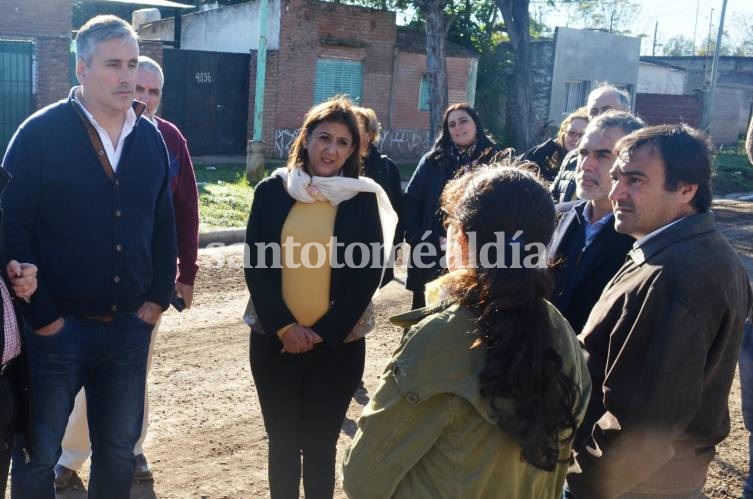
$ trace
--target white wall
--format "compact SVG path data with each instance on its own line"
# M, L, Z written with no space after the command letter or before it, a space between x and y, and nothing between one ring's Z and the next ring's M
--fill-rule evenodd
M259 34L259 1L245 3L184 15L182 21L181 49L248 54L252 50L258 50ZM280 0L270 0L268 5L266 35L268 49L275 50L279 49L280 26ZM149 39L173 40L174 19L167 18L160 21L149 24L140 29L139 33L142 38Z
M663 94L680 95L684 93L686 72L683 70L649 63L641 62L639 67L637 91L639 93Z
M553 77L550 102L549 119L551 123L560 123L565 114L563 110L564 106L565 88L567 81L590 81L593 87L600 82L607 82L619 86L635 88L638 78L638 68L640 60L640 39L605 32L558 27L556 31Z

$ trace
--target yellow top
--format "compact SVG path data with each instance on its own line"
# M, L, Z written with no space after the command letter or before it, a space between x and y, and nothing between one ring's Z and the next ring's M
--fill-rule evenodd
M330 282L331 276L330 251L330 239L334 233L334 226L337 207L325 202L304 203L296 202L291 209L284 223L281 234L282 250L282 289L283 299L298 323L308 328L317 322L329 309ZM277 331L279 338L292 327L291 323Z

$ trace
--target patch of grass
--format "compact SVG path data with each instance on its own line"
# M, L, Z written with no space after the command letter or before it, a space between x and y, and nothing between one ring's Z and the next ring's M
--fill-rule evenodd
M194 164L199 192L200 231L216 230L234 228L245 228L247 221L253 196L253 187L245 180L245 164ZM267 159L265 163L265 176L283 164L282 160Z
M715 159L716 173L712 183L714 194L717 196L728 194L744 192L753 192L753 166L750 164L746 155L738 150L731 151L721 151L717 154Z
M200 221L200 230L202 231L242 227L246 224L253 195L253 189L247 182L245 178L245 165L240 164L234 165L195 165L196 174L199 193Z

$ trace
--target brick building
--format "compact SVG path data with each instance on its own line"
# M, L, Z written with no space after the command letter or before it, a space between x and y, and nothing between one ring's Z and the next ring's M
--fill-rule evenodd
M286 155L306 111L313 105L339 93L349 94L356 101L375 110L383 126L382 150L396 158L417 158L429 149L425 41L424 34L396 26L395 12L313 0L270 0L266 36L268 45L266 71L264 122L264 140L268 145L268 154L282 157ZM195 51L197 59L206 58L206 52L244 54L248 54L248 98L243 104L248 110L247 135L252 136L258 40L258 1L184 15L182 19L181 49L187 52ZM478 55L448 42L447 61L449 102L474 101ZM197 73L212 73L188 62L182 69L173 68L165 48L166 96L171 82L179 80L190 86L200 85L192 80ZM165 19L137 28L143 38L165 40L173 38L173 19ZM177 107L166 103L163 112L167 118L176 122L184 132L193 124L180 121ZM225 64L214 67L216 71L228 72L232 69ZM185 120L198 121L198 117L185 116ZM209 131L196 133L211 133L212 124L206 124ZM216 88L211 92L222 94L223 90ZM217 77L212 84L222 85Z
M71 41L72 17L72 0L3 0L0 16L0 157L4 152L8 141L20 122L32 112L66 96L70 87L69 70L69 49Z

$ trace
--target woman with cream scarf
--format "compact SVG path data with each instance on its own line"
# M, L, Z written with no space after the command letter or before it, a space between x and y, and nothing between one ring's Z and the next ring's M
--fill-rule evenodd
M360 178L359 131L351 102L344 98L337 98L313 107L307 114L302 128L291 149L287 168L280 168L256 186L246 236L250 256L244 273L251 297L246 319L251 325L250 352L251 368L269 441L268 471L271 499L298 498L301 473L306 499L332 498L334 489L334 473L337 438L350 401L359 384L365 366L365 335L372 322L370 302L378 287L391 246L397 217L381 187L370 179Z

